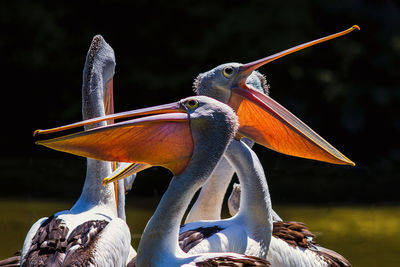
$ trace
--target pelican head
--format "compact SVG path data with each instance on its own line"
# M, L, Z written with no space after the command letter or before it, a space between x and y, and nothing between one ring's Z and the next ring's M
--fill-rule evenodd
M194 83L194 91L199 95L207 95L227 104L235 110L239 118L240 125L247 133L251 132L259 134L254 141L276 151L289 155L317 160L336 164L355 165L355 164L277 102L268 96L268 87L263 76L255 70L266 64L284 56L311 46L346 34L360 27L355 25L344 31L305 43L264 58L246 64L236 63L231 63L223 64L209 71L199 74ZM257 129L260 125L263 129Z
M269 89L264 75L257 71L252 71L247 77L241 77L240 73L241 67L245 64L237 63L225 63L214 68L214 69L198 75L194 82L193 88L197 95L206 95L228 104L232 91L232 89L238 86L240 79L245 79L246 86L254 89L265 94L269 94Z

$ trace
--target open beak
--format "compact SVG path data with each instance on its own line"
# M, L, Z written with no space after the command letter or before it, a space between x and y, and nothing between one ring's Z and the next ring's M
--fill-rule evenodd
M36 143L53 149L85 157L108 161L127 162L132 162L157 166L162 166L171 170L175 175L184 170L192 155L194 146L190 128L189 116L186 110L181 106L180 102L164 105L101 117L101 120L116 119L131 117L145 116L89 130L47 140L37 141ZM88 124L94 121L92 119L71 125L56 128L48 130L37 130L36 134L42 134L64 130Z
M254 141L264 146L284 154L338 164L350 165L354 166L355 164L341 153L285 108L270 97L247 86L245 81L251 73L256 69L272 61L294 52L319 43L344 35L354 30L360 28L356 25L347 30L300 45L296 46L273 55L241 66L237 79L237 86L233 88L228 104L236 111L239 118L240 126L239 130L242 134L252 136Z
M347 158L300 120L277 102L268 96L251 88L233 88L229 104L236 112L239 118L239 134L250 138L254 141L266 147L281 153L294 156L322 161L336 164L355 165L352 161Z

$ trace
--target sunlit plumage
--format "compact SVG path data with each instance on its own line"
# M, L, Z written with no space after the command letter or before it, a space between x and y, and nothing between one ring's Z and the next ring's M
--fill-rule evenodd
M125 266L129 254L134 257L134 252L130 245L130 234L129 229L124 220L124 202L119 203L119 212L122 218L118 218L118 214L114 189L114 185L103 187L101 183L102 179L111 172L111 163L88 159L86 177L81 196L70 210L58 212L48 218L43 218L39 220L32 226L25 239L22 252L22 266L32 266L57 264L72 265ZM83 75L82 100L82 110L84 119L105 115L110 112L112 105L112 86L115 64L114 54L112 49L101 36L95 36L88 53ZM95 126L106 125L105 121ZM120 193L124 193L123 186Z

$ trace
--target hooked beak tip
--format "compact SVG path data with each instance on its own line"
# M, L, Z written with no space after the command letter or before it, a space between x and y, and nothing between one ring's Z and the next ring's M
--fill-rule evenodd
M360 27L358 25L354 25L351 27L354 31L354 29L359 30L360 30Z
M33 133L33 137L34 137L41 132L41 129L37 129L39 130L35 130Z

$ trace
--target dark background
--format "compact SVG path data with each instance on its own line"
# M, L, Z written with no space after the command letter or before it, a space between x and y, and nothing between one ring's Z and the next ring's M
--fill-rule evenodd
M398 139L400 131L399 109L400 105L400 7L397 1L326 1L318 0L296 1L180 1L101 1L83 6L83 1L61 4L57 1L18 1L0 2L0 33L2 103L1 107L0 158L0 197L77 199L83 184L86 160L34 145L33 131L38 128L49 128L81 120L81 89L83 65L92 37L100 32L115 51L117 63L114 85L115 104L117 112L176 101L192 94L192 83L197 74L227 62L249 62L304 42L346 29L357 23L361 30L283 58L261 68L271 86L271 96L291 111L348 157L356 163L356 167L338 166L285 156L259 147L254 148L264 164L274 203L355 203L376 204L399 203L400 151ZM168 185L169 172L156 167L142 174L131 195L161 195Z

